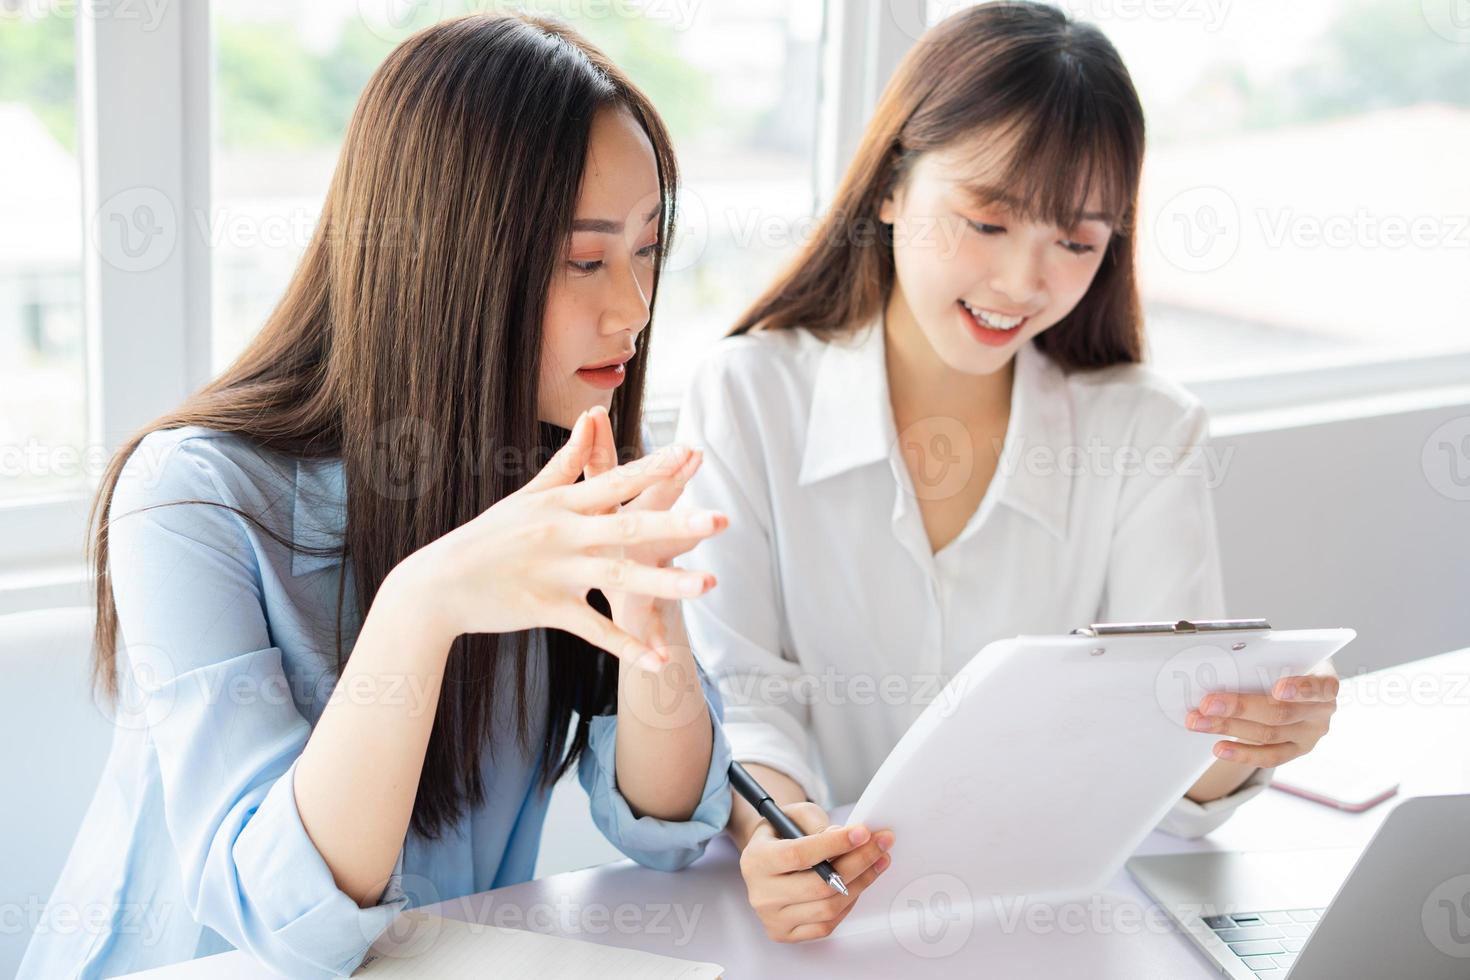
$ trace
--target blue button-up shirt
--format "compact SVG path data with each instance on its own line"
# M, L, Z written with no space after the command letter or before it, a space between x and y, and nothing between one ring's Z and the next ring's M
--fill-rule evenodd
M227 508L190 504L129 513L154 504L190 499L225 503L253 515L290 540L313 546L339 544L346 511L341 459L306 461L263 451L237 435L191 427L151 433L130 457L111 504L110 572L121 626L115 737L108 762L69 858L20 967L19 979L112 976L239 947L290 977L348 976L398 911L530 879L549 797L539 783L542 758L519 750L507 711L499 711L483 766L485 799L434 841L409 832L379 905L364 909L339 889L300 821L292 788L295 764L336 685L334 637L339 578L346 575L342 648L350 650L362 618L354 608L351 562L294 552ZM712 757L700 804L686 823L634 816L617 787L614 766L616 715L592 717L589 748L577 767L596 824L617 848L642 864L671 871L691 863L726 822L730 805L721 703L700 670L715 729ZM529 698L545 697L545 655L539 631L529 650ZM416 692L407 676L398 696L412 709ZM527 744L543 742L539 726Z

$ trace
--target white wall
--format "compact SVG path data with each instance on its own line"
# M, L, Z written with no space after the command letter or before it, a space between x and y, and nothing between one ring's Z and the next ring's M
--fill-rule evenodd
M1232 616L1265 618L1277 627L1353 627L1359 637L1334 659L1340 674L1381 667L1470 645L1470 442L1470 405L1461 402L1353 417L1328 418L1280 427L1280 418L1259 418L1278 427L1253 431L1257 419L1225 420L1215 427L1215 445L1221 452L1233 451L1215 495L1222 546L1228 610Z

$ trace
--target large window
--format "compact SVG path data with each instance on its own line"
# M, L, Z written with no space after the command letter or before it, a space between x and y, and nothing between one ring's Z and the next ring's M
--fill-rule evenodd
M31 9L34 5L0 3L0 199L0 504L61 493L82 486L87 465L84 340L81 277L82 225L76 125L74 20Z
M311 236L352 108L369 74L406 34L444 16L500 8L505 0L203 0L156 5L0 0L0 572L79 560L85 506L105 451L225 366L266 321ZM1468 0L1056 0L1066 11L1099 24L1120 48L1141 93L1150 126L1139 232L1142 280L1154 360L1201 392L1272 407L1418 384L1426 372L1450 378L1470 356L1470 42ZM810 232L815 186L827 193L893 65L927 26L964 5L960 0L744 0L522 0L520 6L562 16L600 45L653 97L673 132L683 167L682 220L660 301L649 403L672 406L695 362ZM143 268L85 244L90 236L121 248L172 216L168 253ZM1264 369L1281 372L1269 383L1242 380Z
M1199 0L1063 0L1058 6L1098 25L1118 47L1141 94L1149 129L1139 226L1141 278L1153 355L1165 369L1182 378L1197 378L1470 349L1470 16L1464 0L1317 0L1226 2ZM969 4L929 0L930 24Z
M680 227L659 302L650 398L666 405L679 396L690 360L721 334L796 242L794 230L811 209L821 3L816 0L699 4L549 0L520 6L560 15L606 51L659 105L676 141L683 175ZM214 161L214 362L222 368L260 326L279 297L312 232L355 99L367 78L395 42L434 17L495 7L488 2L404 4L317 0L310 4L215 0L217 143Z

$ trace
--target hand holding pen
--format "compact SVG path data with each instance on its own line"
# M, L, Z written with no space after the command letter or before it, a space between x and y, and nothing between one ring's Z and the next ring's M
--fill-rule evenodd
M780 807L740 763L731 763L731 785L764 818L745 845L740 862L750 901L771 939L790 943L828 936L845 917L863 890L891 864L887 853L895 837L888 829L871 835L865 826L832 826L825 812L813 802L800 802Z

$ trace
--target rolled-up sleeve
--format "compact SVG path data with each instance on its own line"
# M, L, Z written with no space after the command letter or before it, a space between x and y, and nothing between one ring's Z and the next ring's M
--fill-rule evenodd
M331 871L307 835L296 808L293 776L311 729L292 699L279 648L272 644L264 610L260 570L241 518L220 504L233 504L215 454L184 439L162 456L135 454L125 469L110 507L109 563L122 638L119 656L120 679L139 698L159 770L168 833L180 871L189 915L275 971L291 977L350 976L372 943L408 901L401 888L402 853L378 905L364 909L336 886Z
M672 872L688 865L702 854L709 840L722 831L728 821L731 805L729 775L731 749L723 728L723 707L718 693L696 660L696 666L713 729L711 756L699 803L687 821L668 821L649 816L636 817L617 786L615 762L617 716L612 714L594 716L589 723L589 743L578 764L579 781L589 795L592 819L609 841L623 853L644 866Z
M1168 450L1173 465L1147 469L1126 480L1120 498L1101 622L1128 622L1226 618L1219 543L1212 498L1212 484L1220 477L1223 460L1210 452L1208 415L1198 402L1181 407L1170 403L1167 410L1145 412L1134 445L1145 457ZM1158 825L1159 829L1180 837L1200 837L1223 824L1241 804L1258 795L1268 786L1275 769L1259 769L1235 791L1203 805L1182 797Z

